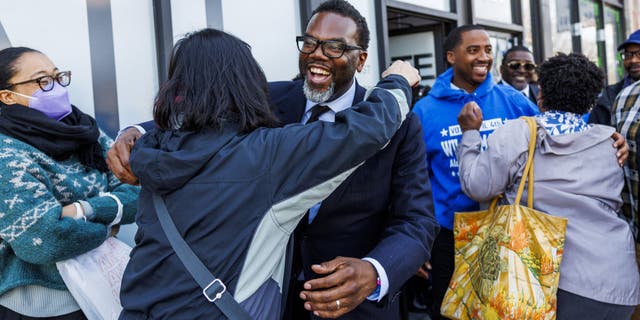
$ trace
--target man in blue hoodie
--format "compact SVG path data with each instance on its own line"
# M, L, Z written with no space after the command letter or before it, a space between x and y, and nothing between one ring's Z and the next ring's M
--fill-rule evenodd
M451 67L438 77L427 97L420 100L412 110L419 116L423 126L430 180L432 187L436 217L441 227L440 233L435 240L430 261L434 301L432 308L432 319L441 319L440 307L454 269L454 242L452 229L454 212L479 210L478 203L470 199L462 192L458 175L458 164L455 153L462 133L457 121L458 114L465 105L476 104L481 108L484 119L480 131L483 138L483 147L486 147L486 138L498 127L502 126L505 121L523 116L529 116L538 113L537 107L523 95L511 87L495 85L490 72L493 61L493 53L488 33L481 27L476 25L465 25L451 31L444 43L446 58Z

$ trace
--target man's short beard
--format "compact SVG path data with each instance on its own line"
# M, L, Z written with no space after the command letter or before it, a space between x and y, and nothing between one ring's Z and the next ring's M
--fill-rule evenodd
M311 88L306 79L303 85L303 91L306 98L311 101L317 103L322 103L328 101L332 97L334 93L335 84L333 81L330 85L329 88L323 91L319 90L315 90Z

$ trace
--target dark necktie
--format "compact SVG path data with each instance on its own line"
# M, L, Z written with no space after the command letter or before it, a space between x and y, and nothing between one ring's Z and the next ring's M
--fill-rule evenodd
M319 120L319 117L326 112L332 109L325 105L321 105L317 104L310 109L311 113L310 117L307 121L306 124L312 123Z
M316 104L310 109L311 113L310 117L309 118L305 124L309 124L318 121L320 116L331 109L328 106L324 105ZM310 211L308 209L306 213L303 217L299 224L298 229L297 227L297 232L301 232L300 228L302 228L309 223L309 215Z
M309 223L309 209L307 211L300 221L294 232L292 269L291 280L295 288L289 288L296 292L292 295L297 298L302 288L302 282L298 282L298 277L303 270L302 255L302 247L306 237L306 229ZM311 113L310 118L305 122L308 124L318 121L320 116L331 109L327 106L317 104L310 109ZM307 313L302 306L301 300L295 298L295 306L300 305L300 312Z

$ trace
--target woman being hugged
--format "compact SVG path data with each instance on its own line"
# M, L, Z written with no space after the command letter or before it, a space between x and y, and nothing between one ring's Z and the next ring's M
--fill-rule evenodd
M36 50L24 47L12 47L0 51L0 273L0 319L24 319L37 318L60 319L86 319L79 307L69 292L56 268L55 262L78 256L99 246L117 229L116 225L133 222L139 188L120 183L108 170L105 160L106 151L111 141L98 127L95 119L70 104L67 88L71 80L71 71L60 71L49 58Z
M629 319L636 305L640 303L640 277L635 260L634 240L629 225L618 215L622 202L620 195L624 183L622 170L616 160L616 153L611 136L614 131L611 127L587 124L580 116L590 110L602 88L604 73L583 55L574 53L567 55L560 53L539 66L540 91L538 101L541 113L534 118L537 124L537 138L533 164L534 169L533 194L534 209L568 219L564 252L560 268L559 288L557 294L557 319ZM530 135L527 123L521 119L510 121L489 136L486 151L481 151L482 140L478 130L482 121L481 109L470 106L461 111L458 121L463 131L463 137L457 151L460 167L460 178L463 191L476 201L487 201L504 192L506 202L513 203L527 158ZM521 201L526 206L527 200L525 195Z
M188 35L177 42L170 63L168 81L162 85L154 107L155 129L140 138L135 144L130 159L131 167L141 183L136 244L123 278L121 296L124 309L119 319L225 319L222 309L210 302L219 292L223 301L235 301L238 312L252 319L271 320L281 319L282 296L285 286L286 247L290 234L308 209L328 196L357 166L384 146L400 126L408 110L410 86L419 80L418 72L407 63L397 61L387 71L388 76L379 82L365 101L336 114L335 123L318 121L305 125L298 123L275 129L276 119L269 106L266 78L246 43L229 34L213 29L205 29ZM208 271L218 279L206 287L219 289L203 292L172 248L159 220L173 220L178 232ZM163 219L163 206L156 206L159 195L165 205L170 219Z

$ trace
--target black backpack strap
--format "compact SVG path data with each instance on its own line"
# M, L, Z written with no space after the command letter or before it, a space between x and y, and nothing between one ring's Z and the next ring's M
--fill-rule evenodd
M196 255L179 233L167 210L164 200L158 194L153 194L153 201L161 226L173 249L190 274L202 289L202 293L209 302L213 302L218 309L229 319L236 320L252 320L248 313L244 310L227 290L225 284L211 273Z

